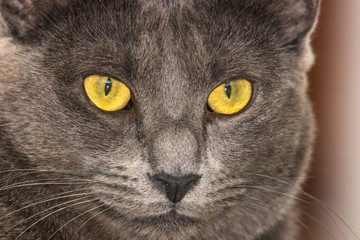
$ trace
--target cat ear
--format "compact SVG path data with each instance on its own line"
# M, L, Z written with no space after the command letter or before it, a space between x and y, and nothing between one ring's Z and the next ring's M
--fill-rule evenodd
M13 35L19 38L26 38L33 34L36 29L41 25L44 18L54 5L65 5L68 0L0 0L0 10L1 14L7 25L9 29Z
M277 2L282 4L277 7L281 6L281 10L278 10L279 15L281 24L280 28L281 26L283 36L282 36L287 43L292 43L296 42L300 40L308 34L311 30L316 20L317 14L318 12L319 0L282 0Z

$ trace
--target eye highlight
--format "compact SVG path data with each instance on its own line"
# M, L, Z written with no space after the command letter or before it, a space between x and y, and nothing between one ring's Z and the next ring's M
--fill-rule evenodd
M228 81L220 85L213 90L210 94L208 98L208 104L211 109L215 112L228 115L237 113L241 110L247 105L250 100L252 93L252 86L250 82L244 79L240 79L236 80Z
M84 80L84 88L87 95L92 102L99 108L105 111L115 111L120 110L127 106L130 100L131 95L128 87L124 84L119 81L109 77L105 76L95 75L91 75Z

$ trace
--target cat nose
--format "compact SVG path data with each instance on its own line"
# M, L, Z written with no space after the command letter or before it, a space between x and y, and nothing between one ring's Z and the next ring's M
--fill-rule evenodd
M193 186L197 183L201 176L193 174L177 177L164 173L160 173L162 174L157 174L152 177L153 181L154 181L161 184L162 185L162 189L165 189L165 193L167 197L172 203L176 203L183 199L184 197Z

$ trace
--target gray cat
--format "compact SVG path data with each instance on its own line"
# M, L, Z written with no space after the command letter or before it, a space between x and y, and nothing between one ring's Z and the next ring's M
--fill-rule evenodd
M295 239L298 231L298 210L296 198L308 167L313 135L313 117L307 94L306 73L313 62L308 39L317 15L319 0L73 0L0 0L1 13L0 66L0 239L117 239L185 239L284 240Z

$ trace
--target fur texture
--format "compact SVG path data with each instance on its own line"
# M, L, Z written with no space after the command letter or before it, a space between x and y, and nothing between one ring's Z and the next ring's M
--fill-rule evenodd
M313 129L311 108L307 96L306 72L311 64L309 37L317 12L318 2L314 0L232 0L222 1L140 0L102 1L68 0L0 0L3 20L0 43L0 239L103 239L203 239L286 240L296 237L297 216L295 199L308 165ZM128 110L110 113L99 110L90 103L83 89L83 78L92 74L101 74L119 79L132 89L132 107ZM250 104L240 113L228 116L207 111L207 97L214 88L225 81L244 77L253 83L254 93ZM150 177L161 173L179 176L195 174L201 177L180 202L175 204L168 200L161 186L156 185Z

